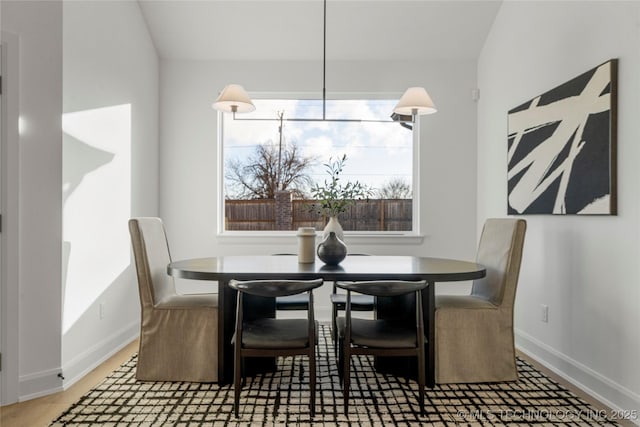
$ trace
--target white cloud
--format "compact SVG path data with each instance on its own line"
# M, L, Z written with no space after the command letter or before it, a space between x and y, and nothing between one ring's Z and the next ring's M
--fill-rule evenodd
M302 147L302 151L305 156L313 157L321 162L325 162L333 153L334 148L333 141L326 136L319 136L319 137L308 139Z

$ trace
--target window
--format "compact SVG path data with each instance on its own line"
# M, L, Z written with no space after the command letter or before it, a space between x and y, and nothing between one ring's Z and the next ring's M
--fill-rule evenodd
M370 197L358 201L337 217L346 232L386 232L405 233L415 231L413 195L415 186L414 167L415 146L413 132L401 123L305 121L286 121L287 118L322 118L322 100L260 99L254 101L257 110L253 113L238 115L237 119L252 118L266 118L274 120L254 121L234 120L231 115L221 115L221 147L224 220L222 226L224 231L296 230L302 226L314 226L320 231L328 219L312 211L313 203L311 188L316 183L322 185L328 176L325 164L346 157L340 179L343 183L357 181L370 189ZM379 99L359 99L355 100L326 100L326 118L388 120L397 100Z

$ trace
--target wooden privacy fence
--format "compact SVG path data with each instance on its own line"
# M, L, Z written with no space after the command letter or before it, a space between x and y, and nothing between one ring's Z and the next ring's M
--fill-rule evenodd
M285 201L273 199L259 199L255 200L225 200L225 230L296 230L300 227L314 227L318 230L323 229L328 219L311 211L310 207L314 205L314 200L291 200ZM412 199L370 199L368 200L359 200L345 212L337 217L345 230L356 231L412 231Z

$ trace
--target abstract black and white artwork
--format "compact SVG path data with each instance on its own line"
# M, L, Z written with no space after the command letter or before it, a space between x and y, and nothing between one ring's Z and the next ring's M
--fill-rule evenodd
M509 111L508 118L508 214L583 214L616 215L616 127L617 59L613 59Z

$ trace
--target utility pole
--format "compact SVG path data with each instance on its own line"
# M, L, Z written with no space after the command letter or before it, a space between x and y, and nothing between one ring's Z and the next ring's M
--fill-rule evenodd
M281 172L282 168L281 161L282 148L283 138L283 122L284 110L282 110L277 113L280 121L279 128L279 139L278 162L278 166L276 182L276 191L283 190L285 189L281 187Z

